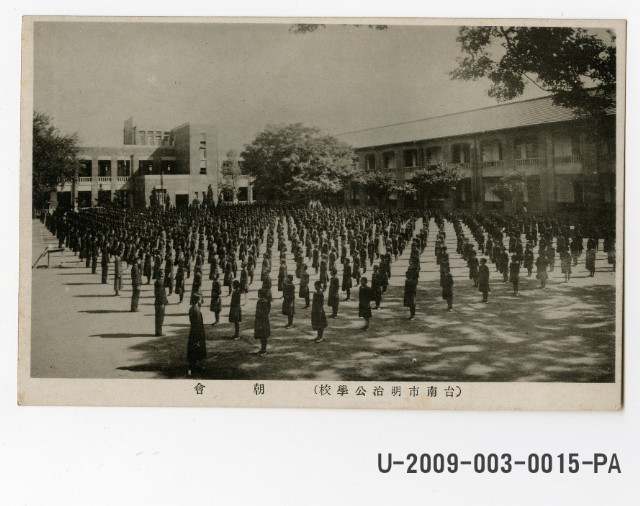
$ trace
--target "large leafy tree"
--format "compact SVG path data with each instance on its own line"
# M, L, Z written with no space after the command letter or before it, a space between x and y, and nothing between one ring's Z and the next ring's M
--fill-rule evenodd
M237 200L238 192L238 181L241 175L238 153L233 150L229 150L226 155L226 159L222 165L222 174L223 178L222 185L222 190L225 194L230 196L233 201Z
M505 203L515 205L522 201L526 187L526 173L523 171L517 171L517 172L503 176L491 189L493 193Z
M241 155L244 161L243 167L247 174L255 177L254 186L259 193L281 200L287 200L309 198L321 199L340 192L354 177L358 171L354 163L354 154L351 147L332 136L323 134L318 128L304 126L300 123L286 125L268 126L251 144L247 145Z
M33 121L33 154L32 177L32 195L33 205L37 208L43 208L49 200L51 192L64 183L75 183L77 180L80 163L77 157L79 151L77 134L65 135L61 134L53 124L51 118L45 114L34 112Z
M522 95L526 85L530 84L553 94L553 103L573 110L577 116L591 120L597 130L604 128L607 123L603 121L607 114L615 105L616 71L616 57L615 34L610 31L591 31L580 28L560 27L524 27L492 26L476 27L462 26L457 38L464 56L457 59L458 67L450 73L452 78L466 80L489 79L491 83L487 94L499 101L510 100Z
M422 204L426 200L445 197L449 190L454 190L461 179L463 175L459 166L447 164L441 161L429 163L425 168L418 169L407 182L415 188L418 199Z
M375 170L375 171L366 172L360 175L357 182L363 187L368 194L374 196L378 203L382 203L383 199L387 198L390 194L394 192L396 188L395 181L391 176L380 171Z

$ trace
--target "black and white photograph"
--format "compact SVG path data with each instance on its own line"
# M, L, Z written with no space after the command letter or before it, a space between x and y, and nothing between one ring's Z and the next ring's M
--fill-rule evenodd
M622 406L625 21L267 19L42 17L25 17L23 31L19 400L23 404L188 405L196 401L215 406L369 407L408 409L535 409L618 410ZM176 389L189 390L189 398L175 396Z

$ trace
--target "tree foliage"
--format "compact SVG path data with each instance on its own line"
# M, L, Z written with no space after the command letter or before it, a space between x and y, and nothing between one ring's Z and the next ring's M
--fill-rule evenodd
M300 123L286 125L268 126L251 144L247 145L241 155L244 161L243 166L247 174L255 177L254 186L259 193L276 199L285 200L307 198L318 198L339 192L359 173L354 163L354 154L351 147L332 136L323 134L318 128L304 126Z
M526 173L521 170L508 175L503 176L491 189L494 194L504 202L507 202L513 204L522 201L526 187Z
M447 164L441 161L431 162L424 168L417 170L413 176L409 179L408 183L414 187L419 198L422 202L426 198L437 198L444 197L448 191L455 188L462 178L463 174L459 166Z
M526 84L530 83L552 94L554 104L573 110L577 116L595 121L596 127L601 126L608 111L615 108L616 69L615 35L609 31L604 35L580 28L560 27L511 27L493 26L477 27L461 26L457 39L465 56L457 59L458 67L449 74L455 79L474 80L485 77L492 81L487 94L499 101L510 100L522 95Z
M289 31L294 33L298 35L312 33L316 31L321 28L325 28L327 26L324 24L294 24L290 26ZM365 25L370 29L380 30L379 31L385 30L389 27L386 25ZM360 27L364 25L359 25L339 25L342 26Z
M380 200L388 196L393 193L396 187L396 182L391 176L378 170L361 173L358 177L357 181L365 190L369 194L375 196L376 199Z
M77 157L79 151L77 134L67 135L62 135L53 124L51 118L45 114L34 112L33 121L33 146L32 195L33 205L38 208L44 207L49 200L51 192L64 183L71 183L77 181L77 175L80 167L80 163Z
M222 174L223 178L222 183L222 191L224 195L229 196L235 201L237 199L239 187L238 186L238 181L241 175L241 172L238 152L231 150L226 153L226 158L222 165Z

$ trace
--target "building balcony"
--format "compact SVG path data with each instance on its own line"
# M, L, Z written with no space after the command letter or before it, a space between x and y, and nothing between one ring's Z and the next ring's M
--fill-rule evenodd
M582 155L564 155L562 156L554 156L554 162L556 165L581 163L582 159Z
M598 161L603 162L615 162L616 158L616 156L615 152L611 152L613 153L603 153L598 155Z
M82 184L83 183L91 183L92 178L90 177L79 177L78 179L78 183Z
M536 158L515 159L515 165L518 166L533 166L542 165L546 164L546 158L542 157L538 157Z
M480 165L484 168L500 168L504 167L504 160L490 160L486 161L482 161Z

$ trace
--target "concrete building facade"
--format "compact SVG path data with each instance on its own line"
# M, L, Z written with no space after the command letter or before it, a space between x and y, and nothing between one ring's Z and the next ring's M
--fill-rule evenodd
M570 110L552 105L551 96L470 111L343 134L338 137L355 147L360 168L365 171L377 170L385 172L401 185L411 179L416 170L426 168L430 161L439 161L460 166L464 177L458 186L439 202L428 202L431 207L466 208L477 210L502 209L504 205L491 188L504 176L520 170L526 173L525 207L531 211L581 211L586 209L615 212L616 163L615 116L610 116L609 134L594 137L589 125L575 117ZM347 197L352 203L363 205L377 205L370 196L354 185ZM391 206L417 205L412 198L390 195L387 203Z
M52 208L59 204L80 208L101 205L108 200L117 201L131 207L143 207L150 204L152 195L160 199L168 194L171 205L181 208L186 207L195 199L202 201L210 187L215 199L220 194L222 178L218 165L217 131L213 125L186 123L171 129L142 127L135 124L132 117L124 122L123 145L102 147L81 146L79 152L81 167L76 184L63 184L52 197ZM245 176L239 183L251 186ZM248 201L252 192L246 191Z

